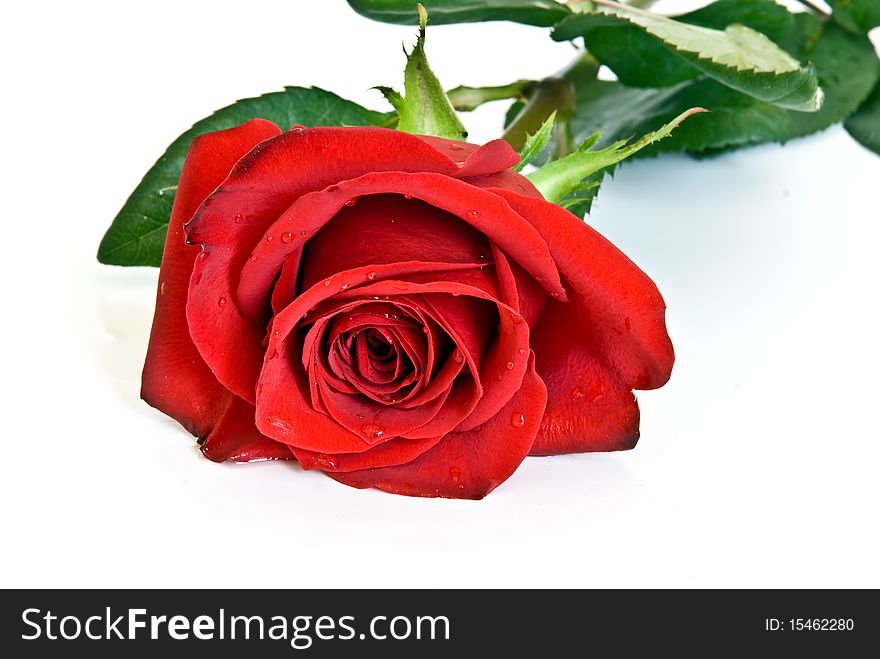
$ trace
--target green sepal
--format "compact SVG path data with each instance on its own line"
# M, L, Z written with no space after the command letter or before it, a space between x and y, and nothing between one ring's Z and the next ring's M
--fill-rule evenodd
M408 55L404 76L404 97L394 92L388 92L386 88L380 88L398 112L399 116L398 129L412 134L427 135L450 139L463 140L467 134L452 105L443 87L431 69L424 48L428 15L424 7L419 3L419 36L416 45Z

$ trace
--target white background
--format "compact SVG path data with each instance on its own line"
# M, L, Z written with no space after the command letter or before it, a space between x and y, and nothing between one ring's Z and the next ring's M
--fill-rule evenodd
M35 2L7 4L0 24L2 70L2 321L2 441L0 586L17 586L310 586L878 587L878 377L880 373L878 274L880 158L859 147L840 127L784 147L767 145L702 163L676 156L629 164L605 185L590 220L655 279L668 302L668 324L679 355L671 382L659 391L641 393L642 441L631 453L527 459L516 475L482 502L411 499L351 489L290 464L217 465L200 457L191 436L138 399L139 377L151 320L157 270L102 267L93 259L100 237L132 188L169 142L197 119L232 101L294 84L318 84L372 107L383 107L371 85L400 83L403 61L400 43L412 44L414 29L373 23L351 12L343 0L151 2ZM500 23L432 28L427 46L436 70L446 84L495 84L551 73L569 61L571 46L552 42L544 29ZM495 138L503 108L489 106L466 118L475 141Z

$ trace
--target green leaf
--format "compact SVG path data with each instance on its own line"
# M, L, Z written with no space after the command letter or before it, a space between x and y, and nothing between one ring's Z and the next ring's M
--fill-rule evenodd
M425 3L435 25L444 24L504 20L538 26L552 26L567 16L571 12L565 5L551 0L431 0ZM399 24L416 24L416 16L414 12L415 4L414 0L348 0L350 6L358 13L369 18L380 21Z
M834 20L847 29L854 32L866 33L874 27L880 25L880 2L876 0L826 0L832 9Z
M817 69L820 83L826 97L822 109L815 113L790 112L788 137L793 138L815 133L844 120L858 108L871 92L880 74L880 63L869 39L863 34L852 34L832 23L826 23L820 37L809 44L806 56L813 61Z
M534 135L529 135L523 148L520 153L520 161L514 168L515 171L521 171L524 167L532 162L545 148L550 141L553 132L553 128L557 113L553 112Z
M878 83L869 97L857 111L845 123L845 128L860 144L880 155L880 83Z
M672 136L641 151L638 158L664 152L686 152L696 155L709 155L764 142L782 142L823 129L842 120L862 103L877 79L880 64L865 35L852 35L828 22L821 22L811 14L798 13L791 34L784 37L792 51L815 61L821 83L826 92L826 103L816 114L789 111L732 90L710 79L699 79L660 89L641 89L587 77L571 79L576 93L576 110L569 122L577 140L604 128L603 143L654 130L689 107L703 106L712 112L695 116L679 128Z
M628 87L617 82L594 80L581 82L575 85L578 101L576 113L569 120L575 139L582 139L600 129L604 129L602 144L651 131L667 123L689 107L704 106L711 112L696 115L684 124L670 137L643 150L638 156L655 155L661 152L697 152L740 147L767 141L782 141L787 137L788 119L787 111L732 90L710 79L702 79L660 89L644 89Z
M583 36L590 52L604 64L613 70L619 81L631 86L650 87L668 86L699 76L701 72L666 47L659 41L638 27L626 24L599 25L587 31ZM676 21L704 27L722 30L735 22L749 27L777 41L790 32L793 22L793 15L772 0L719 0L696 11L674 17Z
M419 38L416 45L408 56L404 75L405 97L401 98L397 93L383 92L399 113L398 129L405 132L460 140L465 138L467 134L454 109L443 87L431 69L424 49L428 16L424 7L419 3L418 8L420 24Z
M661 140L669 136L676 127L694 114L706 112L704 108L692 108L674 118L671 122L631 143L621 140L601 150L589 150L596 142L596 136L592 136L574 153L544 165L527 176L548 201L561 204L568 195L583 196L585 180L600 171L612 166L656 141ZM592 190L595 186L593 181L586 181L587 190Z
M638 28L679 58L704 74L733 89L782 107L804 111L815 111L821 106L822 98L815 71L811 65L804 66L762 34L744 25L735 24L727 26L723 31L680 22L669 18L602 0L600 4L592 4L592 11L572 15L558 26L552 35L558 40L572 39L598 26L618 25Z
M345 125L385 125L393 122L393 115L371 111L320 88L288 87L281 91L238 101L198 122L174 141L146 174L127 200L102 239L98 252L98 260L106 264L132 266L137 265L156 266L160 264L168 221L183 163L192 140L199 135L233 127L254 118L262 118L272 121L284 130L295 124L314 126Z

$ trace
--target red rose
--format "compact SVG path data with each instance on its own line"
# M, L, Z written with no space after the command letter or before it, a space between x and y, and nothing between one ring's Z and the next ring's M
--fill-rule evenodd
M256 120L195 139L184 166L167 235L152 333L143 378L143 398L204 440L202 450L212 461L296 458L305 469L319 468L344 484L418 496L481 498L510 476L525 456L633 448L638 438L638 408L631 390L660 387L669 377L674 355L665 329L663 300L651 280L604 238L568 212L544 200L527 179L510 170L519 157L502 141L473 145L378 128L300 128L284 133L268 121Z

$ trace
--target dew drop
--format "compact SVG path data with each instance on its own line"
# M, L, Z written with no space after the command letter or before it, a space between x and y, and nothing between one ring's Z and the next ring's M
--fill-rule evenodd
M273 428L278 430L284 434L288 434L292 432L292 428L289 423L279 418L270 416L265 418L265 423Z
M470 210L466 212L466 214L470 219L476 219L480 216L480 212L476 210Z
M560 297L560 293L555 291L551 293L551 296L554 298L558 298Z
M356 199L349 199L343 204L347 207L353 207L356 203Z
M513 427L520 428L525 425L525 417L523 413L517 412L512 415L510 422Z
M383 436L385 431L383 427L373 423L367 423L362 426L361 431L364 437L368 440L372 440L374 441L379 439Z
M165 295L167 286L165 281L164 283L164 281L160 283L160 295Z
M464 149L465 148L461 145L457 144L451 144L450 146L449 144L449 149L453 151L460 151Z
M327 455L323 454L319 454L315 459L316 463L323 468L328 469L334 469L338 467L337 462Z
M514 366L515 366L513 362L509 361L506 364L506 369L509 370L513 370Z
M351 287L349 283L343 283L341 286L341 290L345 291L346 290Z
M256 262L258 258L257 254L256 253L252 253L249 259L250 262Z
M225 306L226 302L226 298L224 297L220 297L218 300L218 306L222 307Z
M398 281L393 284L394 288L398 289L399 290L407 290L408 286L407 282L402 282Z
M293 241L294 237L294 235L292 232L288 231L289 232L286 232L281 235L281 239L283 243L287 244Z
M373 281L377 276L375 272L370 272L368 273L367 274L367 279Z
M267 235L265 240L266 240L267 243L271 243L273 240L273 236L271 235Z
M277 330L277 329L272 332L272 336L274 340L277 340L280 336L280 330Z
M236 214L234 221L236 224L240 224L242 221L242 215L240 214Z
M460 349L456 349L453 353L453 358L455 362L460 363L464 361L464 356Z
M409 200L410 200L414 197L413 196L408 194L404 194L404 199Z
M331 285L331 281L328 279L324 281L324 285L325 287L329 287Z
M572 397L577 400L583 399L585 397L585 393L581 387L576 387L572 392Z
M478 433L481 432L482 428L482 426L480 425L476 425L472 430L472 432Z
M208 251L203 251L198 255L199 260L203 261L207 259L209 254Z
M305 127L301 125L294 125L290 130L289 132L298 135L302 135L305 131Z
M527 350L523 348L520 348L518 351L520 355L525 355L527 352Z

